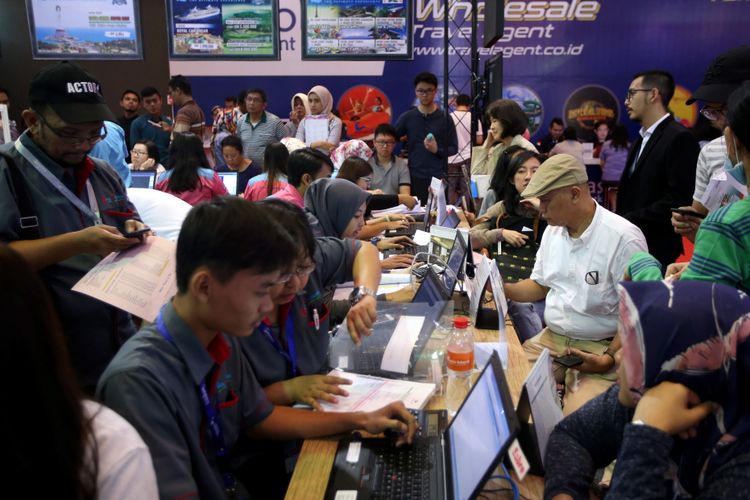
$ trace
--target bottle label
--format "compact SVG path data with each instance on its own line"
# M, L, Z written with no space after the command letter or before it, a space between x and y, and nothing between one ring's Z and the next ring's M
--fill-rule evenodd
M448 351L446 356L447 360L447 368L452 371L456 371L460 372L472 370L474 365L474 352L470 351L462 352Z

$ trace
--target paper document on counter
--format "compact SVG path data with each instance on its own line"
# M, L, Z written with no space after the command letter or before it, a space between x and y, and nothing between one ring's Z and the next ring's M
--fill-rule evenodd
M321 401L321 406L325 411L336 412L352 412L359 411L368 412L377 410L394 401L402 401L407 408L417 410L422 409L435 392L435 384L389 379L351 373L338 369L334 369L328 374L352 380L352 385L342 385L341 387L349 393L348 397L337 396L338 404Z
M111 253L90 270L79 282L75 284L72 290L88 295L153 323L162 305L177 293L175 270L175 259L176 245L168 240L155 236L150 236L142 243L124 251Z
M401 316L387 345L383 354L381 365L381 369L387 371L404 374L408 373L411 355L423 325L425 318L420 316Z

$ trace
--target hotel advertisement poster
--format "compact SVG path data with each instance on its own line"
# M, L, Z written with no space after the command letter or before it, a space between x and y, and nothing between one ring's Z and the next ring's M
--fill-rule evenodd
M170 59L267 59L278 60L279 54L278 6L276 0L167 0L168 12Z
M412 38L411 5L409 0L304 0L303 5L303 34L304 40L303 59L376 59L381 60L410 59L412 52Z
M140 31L138 0L26 0L32 47L33 59L142 59L143 55Z

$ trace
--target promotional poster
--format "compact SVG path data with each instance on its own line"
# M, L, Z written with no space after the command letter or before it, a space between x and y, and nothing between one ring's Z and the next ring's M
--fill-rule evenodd
M27 9L32 47L32 55L34 59L142 59L142 51L138 10L138 0L27 0Z

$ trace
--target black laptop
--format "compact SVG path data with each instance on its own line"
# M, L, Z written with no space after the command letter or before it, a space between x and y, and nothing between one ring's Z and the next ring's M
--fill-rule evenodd
M520 428L499 357L495 351L450 424L446 429L447 415L446 410L429 410L416 412L421 428L412 445L396 448L390 439L353 437L340 441L325 498L331 500L345 496L347 492L355 492L357 500L414 498L463 500L476 498L505 454Z
M392 237L405 235L406 236L413 236L416 232L418 230L429 232L431 217L431 211L434 200L432 193L430 192L427 203L425 206L425 213L422 220L411 222L408 227L396 230L388 230L384 233L386 237Z

